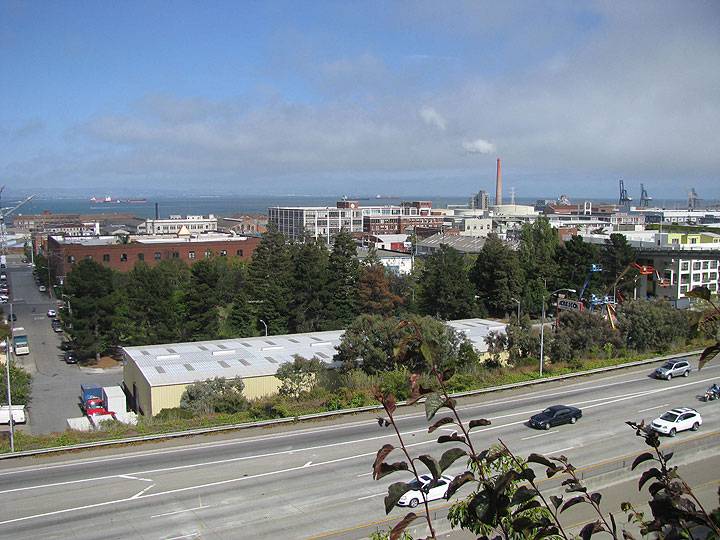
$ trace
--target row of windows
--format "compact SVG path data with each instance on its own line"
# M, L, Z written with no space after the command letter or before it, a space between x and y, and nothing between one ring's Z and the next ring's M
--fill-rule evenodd
M683 294L687 293L689 289L689 285L681 285L680 289L680 293ZM717 284L715 283L709 283L707 286L710 291L715 291L717 288Z
M129 258L127 253L121 253L119 259L120 262L127 262ZM70 264L74 264L76 260L75 255L68 255L66 261ZM196 259L196 251L188 251L188 259L192 260ZM158 261L162 260L162 252L154 252L154 260ZM103 254L102 261L106 263L110 262L111 258L110 254ZM180 259L180 253L176 251L170 253L171 258L176 259ZM145 261L145 253L137 253L137 261ZM206 250L204 253L205 258L210 258L214 254L212 250ZM227 250L219 250L219 256L223 257L228 255ZM243 257L243 251L241 248L236 251L236 256ZM86 255L85 260L93 260L93 255Z
M693 261L693 270L710 269L714 269L718 268L718 260L712 260L710 261ZM689 270L690 261L683 261L681 264L681 270L685 271Z

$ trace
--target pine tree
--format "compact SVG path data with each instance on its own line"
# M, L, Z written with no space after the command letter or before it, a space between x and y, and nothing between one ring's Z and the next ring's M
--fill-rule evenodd
M357 286L359 274L359 263L357 259L357 252L355 242L348 232L343 230L335 236L332 252L329 257L328 266L328 279L325 291L325 305L327 312L327 317L324 325L325 329L340 329L346 327L358 313L357 298Z
M560 278L560 286L576 289L579 295L585 280L590 273L590 278L585 295L586 299L592 293L598 293L602 287L601 272L591 273L590 269L593 264L601 265L599 249L596 245L584 242L581 236L574 236L559 247L556 251Z
M272 334L284 334L288 332L288 310L292 296L292 281L291 260L287 243L284 236L274 227L270 227L255 250L248 269L249 301L254 307L257 317L256 326L260 325L259 319L265 321L268 326L268 332Z
M322 292L328 280L328 251L324 244L308 237L304 243L292 245L290 249L293 269L292 282L292 298L289 308L289 319L288 324L290 332L308 332L322 329L325 316L325 308L322 297Z
M474 288L469 280L464 258L458 251L445 245L441 245L439 250L432 254L426 259L420 280L420 290L419 307L424 314L438 317L445 320L460 319L475 316L475 309Z
M559 244L559 239L557 233L552 227L547 218L542 217L533 223L523 225L518 253L519 261L525 275L522 303L529 312L539 313L543 300L552 288L565 286L558 281L558 267L556 261L556 250Z
M219 320L218 307L220 303L218 292L219 275L217 265L213 259L204 259L192 265L190 277L184 296L185 312L186 316L185 327L186 337L191 340L206 340L217 339L219 335Z
M470 278L475 285L481 303L491 316L498 317L503 317L513 310L522 293L523 274L518 261L517 254L495 234L491 233L488 237L470 273Z

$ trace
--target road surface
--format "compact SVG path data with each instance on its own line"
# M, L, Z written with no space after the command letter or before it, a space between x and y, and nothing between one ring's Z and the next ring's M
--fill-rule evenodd
M399 474L374 482L369 471L375 454L384 443L396 443L393 434L370 417L354 418L339 423L280 430L257 430L223 437L145 446L52 458L0 462L0 537L18 539L56 538L61 531L66 538L219 539L254 538L308 538L343 529L343 538L363 538L368 523L385 518L382 499L388 484L407 477ZM720 376L720 364L712 364L686 378L661 381L648 378L652 367L634 368L611 374L492 394L460 403L463 419L490 418L493 425L474 430L473 441L484 448L501 438L520 455L536 452L567 455L578 467L645 450L642 443L623 422L628 419L651 419L672 406L693 406L701 412L705 422L699 434L720 429L720 402L701 403L697 397ZM429 436L422 409L404 410L399 419L399 428L412 452L437 455L447 449L433 442L441 430ZM538 432L524 425L529 415L557 402L583 408L584 416L578 423ZM720 474L717 469L707 471L706 480L715 480ZM678 435L676 441L700 435L689 431ZM395 509L392 513L399 519L407 510ZM449 472L460 472L461 462Z

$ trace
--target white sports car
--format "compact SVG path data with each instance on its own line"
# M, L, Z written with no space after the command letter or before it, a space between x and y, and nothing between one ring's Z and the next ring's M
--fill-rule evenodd
M697 431L702 424L702 419L699 413L695 409L689 408L675 408L665 413L660 417L655 419L651 424L652 429L662 434L668 435L672 437L679 431L690 430Z
M453 478L446 475L440 476L438 485L429 489L427 487L433 480L432 476L425 474L420 476L421 484L416 480L410 482L411 489L402 496L398 502L398 506L408 506L414 508L423 501L423 497L422 492L424 492L426 500L430 501L444 498L447 492L449 485Z

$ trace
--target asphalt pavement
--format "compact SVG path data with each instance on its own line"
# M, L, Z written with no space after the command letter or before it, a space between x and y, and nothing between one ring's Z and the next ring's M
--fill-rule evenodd
M66 538L219 539L254 538L365 538L373 522L384 523L383 497L390 483L408 478L403 474L390 475L378 482L371 479L371 465L378 449L385 443L395 444L395 435L368 415L333 424L312 424L301 428L256 430L163 445L150 445L41 459L26 459L0 462L0 537L19 539L57 538L59 530ZM492 425L473 430L474 445L483 448L502 440L520 455L536 452L567 455L577 467L584 467L645 451L644 445L625 424L624 420L650 420L671 407L694 406L705 418L701 431L680 433L672 442L687 440L720 430L720 403L703 403L698 398L711 383L720 379L720 364L711 364L700 372L695 371L688 377L664 382L647 377L653 367L633 368L614 373L498 393L459 402L463 419L490 418ZM451 426L430 435L420 406L399 412L398 426L412 454L431 453L437 457L450 446L434 443L438 434L450 434ZM526 425L527 417L549 405L559 403L581 407L585 416L577 423L537 432ZM720 470L710 466L698 476L706 483L720 479ZM695 451L684 447L676 452L677 461L693 461ZM398 520L408 510L397 508L390 513ZM459 473L463 465L459 461L448 472ZM393 461L402 457L396 450L388 459Z
M47 294L40 292L32 274L32 268L20 262L18 256L10 256L7 271L13 312L18 316L13 326L24 328L27 332L31 351L29 355L15 356L16 362L33 376L31 402L28 406L28 424L18 429L27 429L33 434L43 434L66 430L66 418L81 416L78 397L80 384L91 383L107 386L120 384L122 377L121 368L102 372L66 364L63 360L63 352L60 348L62 334L52 331L51 320L47 315L48 308L57 309L56 301ZM2 309L9 314L10 304L5 304Z

